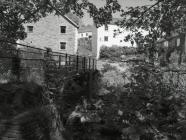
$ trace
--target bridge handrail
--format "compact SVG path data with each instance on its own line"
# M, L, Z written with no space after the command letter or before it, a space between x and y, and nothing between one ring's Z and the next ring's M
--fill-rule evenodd
M87 70L95 70L96 68L97 61L95 58L88 56L83 56L75 54L62 53L62 52L49 51L46 49L39 48L32 46L27 45L19 43L0 39L0 43L2 43L14 45L16 46L15 49L9 47L9 48L5 46L6 47L2 48L11 51L15 51L18 57L22 59L23 60L36 60L34 61L41 60L39 61L43 60L46 61L47 56L50 56L52 61L53 60L57 62L56 63L58 62L58 66L61 67L62 65L65 66L71 66L78 71L82 69ZM0 56L0 58L12 58L12 56ZM32 58L28 58L29 55L32 54L40 58L36 58L32 56L30 57ZM66 64L61 64L64 63Z

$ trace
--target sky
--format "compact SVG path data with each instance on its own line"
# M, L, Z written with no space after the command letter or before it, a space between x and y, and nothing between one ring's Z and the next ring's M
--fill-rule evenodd
M124 8L132 6L139 6L148 5L152 5L153 2L149 0L118 0L118 1L122 8ZM90 18L88 14L85 14L83 19L82 19L84 24L86 25L91 24L93 23L91 18ZM88 0L93 3L97 6L100 7L98 6L103 6L105 4L105 0ZM116 18L120 16L118 15L114 15L117 17Z

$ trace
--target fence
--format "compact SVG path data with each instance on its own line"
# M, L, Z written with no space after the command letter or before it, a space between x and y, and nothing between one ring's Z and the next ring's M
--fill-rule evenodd
M53 74L58 74L58 77L70 75L70 76L74 75L78 73L85 72L91 70L96 70L96 66L97 62L94 58L81 56L62 53L57 52L53 52L49 49L44 50L44 49L37 48L21 44L14 43L10 42L0 41L0 82L5 82L13 80L28 81L35 80L33 81L38 81L42 82L47 80L47 77L51 77L55 75Z

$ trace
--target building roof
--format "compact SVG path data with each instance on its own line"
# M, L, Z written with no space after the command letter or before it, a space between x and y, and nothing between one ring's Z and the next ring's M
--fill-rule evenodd
M81 26L78 31L78 33L90 32L94 32L92 31L96 28L95 27L94 25L89 25L85 26Z
M93 32L96 28L96 26L94 25L88 25L86 26L81 26L78 31L80 33L89 32ZM120 18L113 18L112 21L107 25L116 25L117 22L121 20Z
M63 16L66 20L76 27L79 28L80 20L80 18L75 15L71 13L67 13L69 14L63 15Z
M85 26L86 25L82 26L78 29L78 33L91 32L93 32L96 28L96 26L94 25L89 25ZM121 21L121 18L113 18L112 21L107 25L118 25L116 23L119 21Z
M79 21L77 24L77 18L79 18L70 12L64 15L65 14L61 13L61 11L54 7L51 8L54 8L55 12L56 10L57 15L61 15L63 17L70 23L76 27L79 28L79 23L78 25Z

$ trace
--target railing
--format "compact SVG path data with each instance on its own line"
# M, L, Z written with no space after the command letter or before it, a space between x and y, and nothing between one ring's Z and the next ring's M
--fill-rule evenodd
M11 75L15 75L19 79L24 79L21 77L29 77L34 74L37 73L38 77L45 77L40 75L46 75L46 71L48 73L59 71L66 74L75 74L92 70L96 70L96 63L97 65L96 59L95 59L91 57L81 56L64 53L56 52L54 52L48 49L43 49L30 46L22 44L14 43L0 40L0 80L2 79L3 75L7 76L7 74Z

